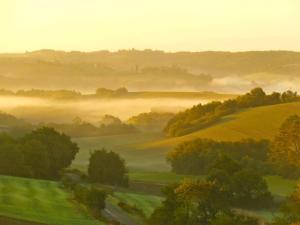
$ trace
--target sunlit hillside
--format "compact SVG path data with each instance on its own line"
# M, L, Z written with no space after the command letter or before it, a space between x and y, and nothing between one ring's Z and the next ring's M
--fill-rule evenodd
M202 129L191 134L180 137L170 138L163 140L142 145L141 148L155 148L170 149L182 142L189 141L198 138L203 138L228 141L234 141L247 138L262 139L272 139L277 132L280 126L285 119L291 115L296 114L300 114L300 103L296 103L280 104L279 105L267 106L249 109L223 118L219 123L210 127Z

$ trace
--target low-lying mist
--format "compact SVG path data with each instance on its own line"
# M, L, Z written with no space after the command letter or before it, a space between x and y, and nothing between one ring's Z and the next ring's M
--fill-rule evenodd
M76 117L80 117L82 120L93 123L98 123L104 115L109 114L118 117L123 120L126 120L132 116L140 113L153 111L170 112L177 112L183 110L196 104L209 102L212 99L178 99L174 98L136 99L106 99L69 101L41 99L40 98L22 97L6 97L0 97L0 111L8 113L33 123L50 122L71 122Z

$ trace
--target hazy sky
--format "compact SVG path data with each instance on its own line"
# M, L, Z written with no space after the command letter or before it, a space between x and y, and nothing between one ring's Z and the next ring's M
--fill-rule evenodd
M28 51L46 48L61 50L75 50L90 51L104 49L113 50L133 48L140 49L160 49L168 51L177 51L230 50L234 51L249 50L274 50L283 49L300 51L300 0L0 0L0 52L13 52Z

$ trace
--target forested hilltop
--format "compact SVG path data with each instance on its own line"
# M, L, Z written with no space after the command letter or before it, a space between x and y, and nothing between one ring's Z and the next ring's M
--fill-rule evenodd
M276 92L271 93L273 94L266 94L262 88L255 88L248 93L241 95L234 99L230 99L223 102L217 101L212 102L207 104L199 104L194 106L186 111L180 112L173 117L169 121L164 129L165 133L170 136L182 136L196 131L210 126L219 122L222 118L226 116L246 109L253 108L261 106L273 105L285 103L294 102L300 101L300 98L297 93L289 90L282 93Z
M282 85L292 85L300 79L300 53L296 52L280 51L252 52L183 52L171 53L149 50L140 51L132 49L114 52L102 51L88 53L84 52L68 52L45 50L20 54L0 54L0 80L2 88L11 88L15 89L26 88L66 88L86 90L93 90L100 86L114 89L124 86L134 90L201 90L232 91L236 90L243 91L257 85L270 88L280 81L285 81Z

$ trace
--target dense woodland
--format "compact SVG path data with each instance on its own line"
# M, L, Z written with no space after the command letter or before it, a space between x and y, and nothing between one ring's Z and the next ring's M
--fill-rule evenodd
M204 105L200 104L193 107L183 112L178 113L175 117L170 120L164 129L165 133L170 136L182 136L212 125L220 121L223 117L248 108L285 103L289 102L300 101L300 98L297 94L297 92L287 91L283 93L274 92L274 93L268 95L260 88L255 88L248 93L244 95L239 96L235 99L227 100L223 102L212 102Z

